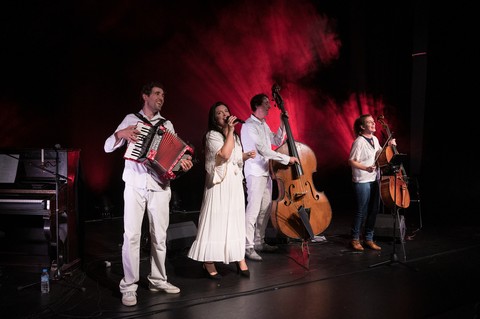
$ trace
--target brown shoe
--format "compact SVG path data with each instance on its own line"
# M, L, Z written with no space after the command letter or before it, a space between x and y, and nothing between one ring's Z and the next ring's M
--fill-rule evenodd
M374 241L365 241L365 245L366 245L370 248L374 250L378 250L377 251L381 250L381 247L377 245L376 244Z
M351 244L354 250L361 251L365 250L364 249L362 245L361 245L359 240L353 240L352 239Z

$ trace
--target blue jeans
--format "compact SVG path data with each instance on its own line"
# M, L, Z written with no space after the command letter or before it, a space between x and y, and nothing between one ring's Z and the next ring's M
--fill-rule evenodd
M355 213L351 231L352 240L359 240L362 228L364 225L364 230L365 240L373 240L375 223L376 223L376 217L379 211L380 205L380 189L378 181L363 183L352 183L356 201L356 211Z

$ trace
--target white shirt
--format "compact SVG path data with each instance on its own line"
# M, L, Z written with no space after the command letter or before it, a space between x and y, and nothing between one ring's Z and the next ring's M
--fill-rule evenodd
M125 160L125 165L122 177L125 183L141 189L146 189L159 191L163 189L167 186L169 186L169 181L161 178L152 170L142 163L131 160ZM113 133L105 142L104 147L105 152L109 153L125 145L126 140L122 139L115 145L116 139ZM124 129L130 125L134 125L141 120L135 115L133 113L126 115L126 116L114 132ZM152 124L156 124L159 120L164 119L158 112L153 118L149 120ZM166 121L163 126L174 133L174 129L173 125L170 121ZM145 116L142 110L139 113Z
M374 146L373 146L362 136L360 135L353 141L350 153L349 159L353 160L359 163L368 167L375 165L375 160L378 153L382 149L376 136L372 135ZM352 166L352 181L356 183L364 183L371 182L375 181L378 177L379 168L372 172L367 172L369 171L359 169Z
M250 175L259 176L269 176L269 160L274 160L279 162L284 165L288 165L291 156L272 150L272 145L279 146L282 144L286 135L281 125L275 134L273 133L265 120L260 120L253 115L251 115L242 126L241 131L241 138L244 151L247 152L255 149L257 152L257 156L244 162L244 173L245 177Z

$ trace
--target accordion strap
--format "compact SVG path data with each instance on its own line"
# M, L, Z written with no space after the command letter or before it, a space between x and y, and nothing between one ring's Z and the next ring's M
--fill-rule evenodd
M138 118L144 122L149 124L155 127L158 127L164 124L167 120L162 118L158 121L158 123L154 125L146 118L141 114L138 112L134 113Z

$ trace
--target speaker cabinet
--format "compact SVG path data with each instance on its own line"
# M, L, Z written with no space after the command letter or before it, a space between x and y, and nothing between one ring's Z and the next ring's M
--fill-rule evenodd
M391 237L395 234L395 238L399 239L403 241L406 233L405 219L403 215L399 215L399 220L395 221L396 215L388 214L378 214L377 217L374 231L376 237ZM395 223L395 231L394 233L393 229Z
M189 221L185 222L182 222L171 224L167 230L167 248L173 250L181 250L189 248L192 244L195 239L197 232L197 228L193 222L194 221Z

